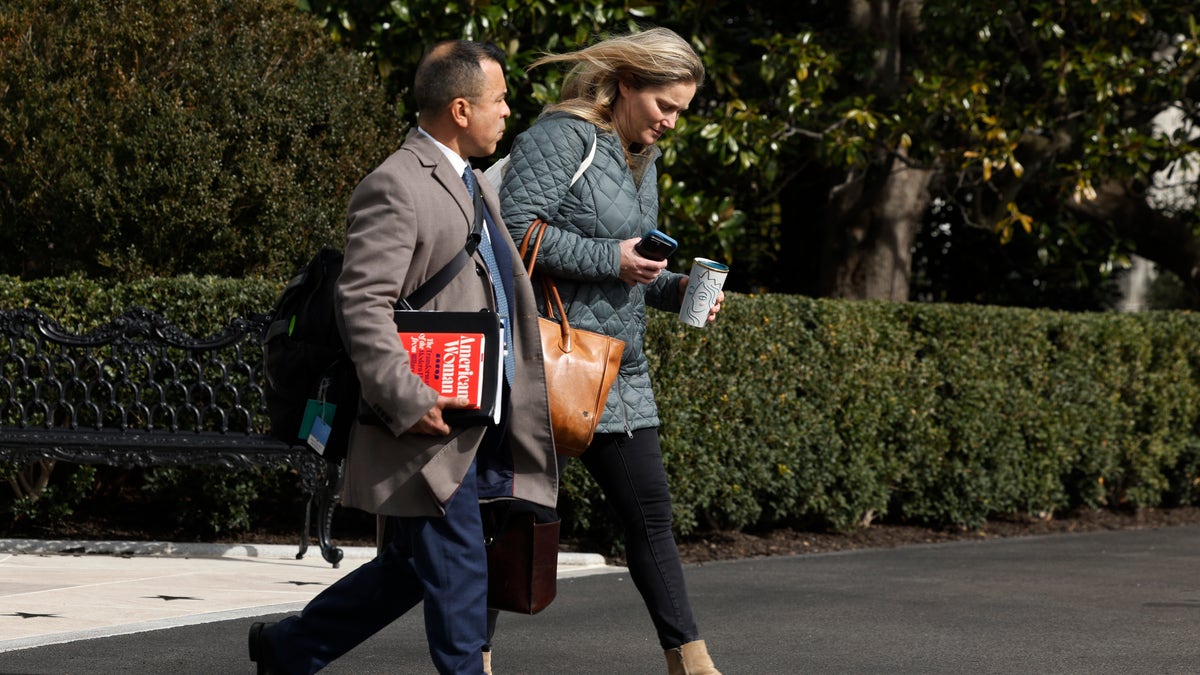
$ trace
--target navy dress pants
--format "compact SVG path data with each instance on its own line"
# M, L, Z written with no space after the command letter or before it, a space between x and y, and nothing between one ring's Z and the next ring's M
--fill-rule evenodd
M422 601L430 656L439 674L474 675L482 674L482 651L486 635L487 568L474 467L447 506L445 518L417 517L394 518L387 529L394 534L377 557L353 571L315 597L299 615L281 620L268 635L275 653L289 673L314 673L370 637Z

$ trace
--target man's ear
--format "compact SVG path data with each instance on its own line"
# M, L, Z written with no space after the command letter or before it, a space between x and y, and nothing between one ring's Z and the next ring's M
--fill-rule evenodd
M449 107L449 113L451 118L458 127L465 128L469 126L471 111L471 104L466 98L461 97L453 99Z

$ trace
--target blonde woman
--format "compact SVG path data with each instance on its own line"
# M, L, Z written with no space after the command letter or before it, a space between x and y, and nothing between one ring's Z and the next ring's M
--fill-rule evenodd
M572 326L611 335L626 342L619 377L610 394L594 440L580 460L601 487L622 528L630 572L648 610L671 673L718 674L695 623L672 530L670 497L658 436L659 419L644 349L646 306L677 313L688 276L666 271L667 261L644 258L634 248L643 235L657 227L657 141L673 129L679 116L688 108L705 75L702 62L687 42L670 30L659 28L606 39L576 52L543 56L531 66L568 65L560 103L548 107L533 126L515 139L500 191L502 217L517 242L537 217L549 223L537 262L536 273L554 276ZM720 302L708 316L713 321ZM582 164L587 168L573 181Z

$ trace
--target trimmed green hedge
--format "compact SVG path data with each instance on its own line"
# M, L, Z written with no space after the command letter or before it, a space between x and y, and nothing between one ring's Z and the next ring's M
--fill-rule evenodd
M73 272L125 281L151 276L210 273L233 277L286 275L315 244L341 242L346 204L356 183L400 144L402 123L376 76L370 57L331 41L315 16L297 9L295 0L107 0L6 0L0 3L0 236L0 272L29 278L62 276Z
M963 305L859 303L788 296L731 294L718 322L703 330L686 327L668 314L651 312L648 345L663 424L664 457L671 480L677 529L683 534L709 526L746 528L788 524L847 529L879 520L976 527L992 516L1021 513L1050 514L1074 507L1143 507L1200 504L1200 316L1192 313L1080 314ZM154 309L195 334L210 334L233 317L267 310L280 286L274 282L187 277L108 286L78 278L24 282L0 277L0 307L37 306L73 329L86 329L136 303ZM605 500L579 463L572 462L565 473L561 501L569 532L615 538L607 517L595 518Z
M667 459L674 482L678 528L685 532L701 524L746 527L798 521L845 529L879 518L946 525L978 526L991 516L1016 513L1051 513L1074 507L1140 507L1194 503L1200 498L1200 344L1200 316L1192 313L1080 314L961 305L858 303L779 296L731 296L716 325L693 331L666 316L651 321L651 344Z
M127 283L100 281L79 276L24 281L0 274L0 308L33 308L41 310L69 330L83 332L93 329L134 306L140 306L163 315L184 331L200 337L215 334L232 319L268 311L286 280L270 281L260 279L238 280L213 277L183 276L169 279L153 278Z

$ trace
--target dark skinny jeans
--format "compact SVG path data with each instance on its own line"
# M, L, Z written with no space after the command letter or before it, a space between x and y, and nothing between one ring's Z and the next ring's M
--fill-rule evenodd
M700 639L686 590L681 561L672 530L671 502L657 429L635 430L631 436L624 433L597 434L580 459L602 490L624 534L627 563L631 578L642 596L663 649L667 650ZM498 616L498 611L488 610L488 644L484 651L491 649ZM569 458L559 456L560 474Z
M634 430L632 437L624 433L598 434L580 459L601 488L624 533L627 562L631 577L642 596L664 650L672 649L700 638L686 589L682 566L672 529L671 502L657 428Z

